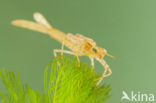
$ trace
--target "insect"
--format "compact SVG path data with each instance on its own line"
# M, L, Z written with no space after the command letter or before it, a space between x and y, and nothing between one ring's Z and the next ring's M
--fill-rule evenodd
M61 53L63 56L63 53L71 54L76 56L78 61L78 65L80 66L80 63L79 56L88 56L91 61L91 64L94 68L94 59L95 59L100 63L101 63L104 68L104 71L101 77L96 79L97 80L96 86L98 86L104 78L111 75L112 73L112 72L109 66L105 61L104 59L103 59L105 55L110 57L113 58L113 56L107 53L106 49L98 47L95 42L91 39L79 34L74 35L70 33L65 34L65 33L58 30L51 26L42 14L38 13L34 13L34 18L36 22L29 21L25 20L16 20L12 21L12 24L16 26L25 28L36 31L46 34L47 34L52 38L56 40L61 43L62 43L62 48L60 49L54 49L54 55L56 58L57 54L57 53ZM65 46L71 50L64 50L64 46Z

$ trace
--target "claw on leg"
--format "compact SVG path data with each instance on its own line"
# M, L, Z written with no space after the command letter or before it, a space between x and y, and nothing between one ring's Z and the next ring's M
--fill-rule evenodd
M58 59L60 58L63 59L63 55L59 55L54 58Z
M78 67L80 67L80 62L78 60Z

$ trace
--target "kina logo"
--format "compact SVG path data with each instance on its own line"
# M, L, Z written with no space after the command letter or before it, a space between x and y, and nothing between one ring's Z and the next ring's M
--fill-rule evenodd
M124 100L128 101L139 102L152 102L156 99L153 98L155 97L154 94L150 93L150 94L138 92L131 91L130 94L129 94L124 91L122 91L122 94L121 101L126 101Z

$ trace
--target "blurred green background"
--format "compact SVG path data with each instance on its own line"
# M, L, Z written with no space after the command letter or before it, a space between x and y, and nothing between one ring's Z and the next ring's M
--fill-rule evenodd
M34 12L38 11L44 15L54 27L61 30L66 33L70 32L74 34L79 33L91 38L101 47L103 47L108 50L108 52L116 57L116 59L112 59L107 57L105 59L111 67L113 73L110 77L106 78L103 82L112 83L112 97L106 103L117 103L121 102L122 91L124 90L128 92L133 91L144 93L156 93L156 53L156 1L154 0L0 0L0 69L5 68L9 70L16 71L20 73L22 79L22 83L27 83L34 89L39 91L43 91L43 81L44 69L50 60L54 58L53 53L53 49L57 48L61 48L61 44L56 41L48 36L43 34L12 26L10 22L15 19L22 19L33 20L32 16ZM95 66L96 73L99 74L103 72L103 67L96 61ZM87 57L80 57L81 61L86 62L90 62Z

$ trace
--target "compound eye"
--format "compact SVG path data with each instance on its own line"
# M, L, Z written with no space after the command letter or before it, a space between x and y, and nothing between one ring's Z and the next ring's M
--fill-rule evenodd
M92 51L95 53L97 53L97 49L96 48L92 48Z

